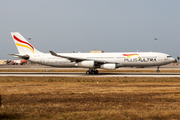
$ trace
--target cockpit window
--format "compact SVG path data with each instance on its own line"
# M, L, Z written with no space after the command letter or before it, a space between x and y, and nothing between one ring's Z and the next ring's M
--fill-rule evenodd
M171 56L167 56L167 58L171 58Z

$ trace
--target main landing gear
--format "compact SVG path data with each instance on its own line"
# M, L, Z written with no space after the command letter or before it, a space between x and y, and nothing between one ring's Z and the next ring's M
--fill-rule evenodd
M98 70L94 69L88 69L90 70L86 71L86 74L98 74L100 72Z
M160 72L159 67L158 65L156 72L159 73Z

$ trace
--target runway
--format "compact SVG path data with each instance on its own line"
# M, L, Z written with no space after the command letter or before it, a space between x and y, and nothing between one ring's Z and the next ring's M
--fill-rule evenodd
M96 75L88 75L84 73L72 72L74 73L66 72L45 72L41 73L37 72L2 72L1 71L0 76L16 76L33 77L180 77L180 73L138 73L140 72L136 73L100 73Z
M18 69L25 70L30 69L34 70L39 69L45 69L50 70L48 69L59 70L73 70L71 69L76 70L89 70L86 68L63 68L55 67L40 65L0 65L0 69L5 70L12 69L10 70ZM157 70L157 67L150 67L144 68L128 67L124 67L116 69L119 70ZM180 64L176 64L178 65L166 65L160 66L160 70L180 70Z

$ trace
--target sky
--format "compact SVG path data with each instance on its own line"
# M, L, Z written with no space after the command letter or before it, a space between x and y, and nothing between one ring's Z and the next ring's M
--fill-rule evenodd
M13 57L5 54L17 54L18 52L11 36L9 32L20 32L26 39L31 38L29 41L37 50L47 53L51 50L58 53L68 53L72 51L79 52L90 52L90 50L102 50L106 52L147 52L151 51L155 53L157 45L157 52L167 53L176 58L180 55L180 0L0 0L0 47L0 59L13 59ZM157 37L157 41L153 39Z

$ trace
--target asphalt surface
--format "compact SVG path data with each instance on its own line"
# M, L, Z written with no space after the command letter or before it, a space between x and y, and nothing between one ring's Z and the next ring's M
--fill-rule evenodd
M140 72L136 73L101 73L94 75L90 74L88 75L84 73L73 73L75 72L71 73L69 72L65 73L59 72L61 73L53 72L43 72L45 73L28 72L24 73L26 72L2 72L1 71L0 76L24 76L29 77L27 76L32 77L51 77L49 76L56 77L180 77L180 73L138 73Z
M91 75L93 74L88 75L82 72L47 72L0 72L0 76L32 76L41 77L45 76L62 77L180 77L180 73L146 73L137 72L130 73L132 72L122 73L115 73L111 72L107 73L100 73L96 75ZM0 69L48 69L66 69L64 70L70 69L68 70L73 69L78 70L83 69L87 70L87 68L62 68L52 67L40 65L0 65ZM180 65L176 64L172 64L170 65L165 65L160 67L160 70L180 70ZM122 68L118 68L121 70L156 70L157 68L158 67L140 68L133 68L126 67Z
M87 68L63 68L55 67L40 65L0 65L0 69L86 69L87 71ZM176 64L178 63L174 64L160 66L160 71L161 69L164 70L180 70L180 64ZM123 70L155 70L158 68L156 67L148 67L144 68L128 67L122 67L117 69L118 71L118 69Z

